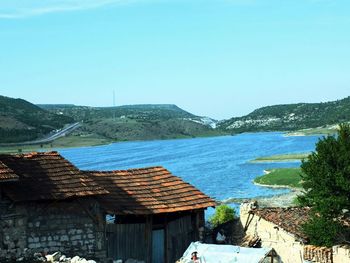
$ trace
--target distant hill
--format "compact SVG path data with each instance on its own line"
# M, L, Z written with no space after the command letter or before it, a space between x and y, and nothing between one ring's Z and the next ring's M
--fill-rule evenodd
M38 106L46 110L48 110L56 114L66 115L72 117L78 121L84 120L88 120L100 118L106 118L125 117L141 119L158 119L181 118L195 118L196 116L180 108L175 105L169 104L151 104L129 105L113 107L99 107L79 106L67 104L39 104Z
M245 116L241 117L235 117L228 120L222 121L218 125L219 128L225 131L229 131L232 133L248 132L265 131L290 131L302 129L319 127L341 123L342 122L350 122L350 97L340 100L322 103L306 103L290 104L270 106L260 108Z
M74 120L70 117L55 114L47 111L29 102L22 99L16 99L3 96L0 96L0 143L9 142L19 142L37 139L49 133L53 130L61 128L66 124L74 122Z
M144 140L163 139L180 138L204 136L223 134L223 132L215 129L216 121L206 117L197 116L182 109L175 105L169 104L153 104L131 105L112 107L97 107L66 105L62 104L58 105L49 105L41 104L40 107L55 114L68 116L72 117L75 121L79 121L83 124L80 130L81 135L93 134L114 140L122 141L129 140Z

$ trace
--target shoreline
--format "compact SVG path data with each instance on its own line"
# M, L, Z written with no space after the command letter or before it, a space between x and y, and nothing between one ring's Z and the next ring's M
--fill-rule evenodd
M261 133L257 131L258 132L248 132L233 134L228 133L224 132L216 134L209 134L199 135L195 137L185 137L179 136L172 138L166 138L164 139L160 138L156 139L124 140L119 141L100 136L96 134L91 134L87 136L81 137L74 135L70 135L66 137L62 137L49 143L39 145L35 145L37 144L21 146L19 142L18 146L0 146L0 153L20 153L19 149L21 149L21 152L27 152L47 150L64 149L71 148L90 147L108 145L113 143L130 142L154 141L173 140L187 139L202 138L219 137L226 136L233 136L246 133ZM298 159L287 159L283 160L268 159L264 160L252 160L248 162L253 163L259 163L282 162L298 162ZM271 131L274 132L279 132L283 133L283 136L289 136L287 131ZM310 136L307 134L300 134L300 136ZM58 144L57 146L54 144Z
M294 187L286 185L270 185L257 183L253 181L253 184L258 186L272 188L278 189L281 188L288 189L292 191L297 191L302 189L303 188Z
M311 152L291 152L293 153L274 154L276 155L264 156L258 157L254 159L249 161L249 163L272 163L295 162L297 163L309 157L308 156L313 153Z
M277 194L270 196L260 196L249 198L230 198L226 200L220 201L221 203L226 204L234 203L253 202L258 202L259 207L289 207L296 206L295 201L298 196L303 194L303 188L294 187L287 185L270 185L257 183L252 180L251 182L255 185L262 187L266 187L276 189L288 189L290 192ZM268 170L264 170L264 174L268 174L272 172Z
M65 137L62 137L52 142L53 143L43 144L43 148L39 145L14 146L10 146L6 147L0 145L0 153L21 153L37 151L49 151L63 149L90 147L103 146L112 144L116 143L139 142L165 141L168 140L177 140L196 139L205 138L231 136L227 134L222 134L218 135L207 135L192 137L184 137L178 136L180 137L161 139L162 138L146 140L124 140L116 141L104 137L92 136L91 138L87 137L88 142L84 142L84 137L80 138L77 138L78 136L73 135ZM68 142L59 142L66 139ZM21 152L17 151L21 148ZM73 142L68 141L73 139ZM54 145L58 143L58 146Z
M268 160L267 159L265 160L252 160L248 162L251 163L276 163L291 162L299 162L302 160L300 159L290 159L276 160L272 159Z
M220 202L224 204L237 203L250 202L254 202L256 201L260 207L288 207L295 206L295 200L300 194L301 196L303 192L301 188L294 188L289 190L291 191L287 193L278 194L271 196L261 196L250 198L232 198L225 200L224 200Z
M294 203L296 198L303 193L301 189L291 189L290 193L282 194L277 196L269 197L264 198L264 197L257 199L257 201L260 207L289 207L297 205Z

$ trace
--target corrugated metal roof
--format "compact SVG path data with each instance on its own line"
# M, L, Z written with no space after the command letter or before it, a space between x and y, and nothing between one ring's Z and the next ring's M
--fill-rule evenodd
M6 195L15 201L46 200L60 200L78 196L88 196L108 193L109 192L97 184L93 179L86 175L67 160L56 152L51 152L39 153L35 153L16 155L0 155L0 161L13 171L19 178L18 182L8 183L3 189Z
M94 171L85 172L91 175L96 182L109 191L107 195L98 197L102 205L109 213L122 215L129 214L154 214L175 212L199 209L215 206L216 202L191 185L185 182L178 177L173 175L166 169L162 167L151 167L147 168L124 170L104 172Z

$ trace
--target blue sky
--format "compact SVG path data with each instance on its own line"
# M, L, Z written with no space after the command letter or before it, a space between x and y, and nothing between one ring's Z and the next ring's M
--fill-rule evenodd
M259 107L275 104L337 100L350 95L350 2L331 0L165 0L25 0L0 0L0 94L12 97L20 97L35 103L70 103L79 105L108 106L113 105L113 90L116 92L116 104L163 103L173 103L191 112L220 119L244 115Z

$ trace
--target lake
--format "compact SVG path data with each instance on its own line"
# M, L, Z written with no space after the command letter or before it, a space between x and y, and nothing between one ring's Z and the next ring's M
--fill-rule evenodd
M301 162L271 163L254 163L248 162L258 157L288 153L308 152L314 150L319 136L302 136L290 137L278 132L267 132L265 133L248 133L232 136L169 140L126 142L115 143L102 146L65 149L59 151L62 155L82 170L115 170L153 166L163 166L179 177L195 186L208 195L219 200L224 200L230 198L251 198L261 196L270 196L287 192L287 189L274 189L253 185L252 180L257 176L262 175L265 169L281 167L298 167Z

